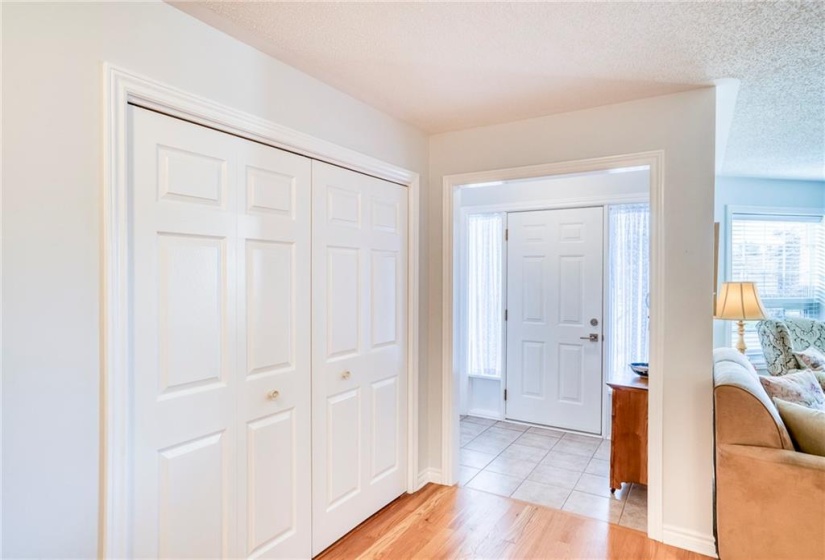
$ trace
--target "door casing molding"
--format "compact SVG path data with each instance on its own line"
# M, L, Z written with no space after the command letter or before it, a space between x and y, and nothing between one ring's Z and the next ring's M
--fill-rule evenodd
M408 188L408 318L407 359L408 407L407 492L414 492L419 486L418 459L418 342L419 276L419 174L372 157L226 106L103 62L103 140L101 308L100 465L100 494L98 548L100 557L126 558L130 554L130 424L129 373L130 339L128 205L128 105L133 104L218 130L396 183Z
M652 368L660 371L664 353L664 337L663 320L666 315L665 278L665 241L663 220L664 212L664 173L665 151L653 151L531 166L449 175L443 177L442 204L442 388L441 475L443 484L456 484L459 446L459 396L457 390L460 382L453 342L456 338L454 315L456 265L454 258L454 247L459 235L458 207L455 203L456 196L461 188L469 185L609 170L619 168L649 166L650 190L650 290L650 363ZM663 531L663 424L664 376L653 376L649 381L648 460L648 537L661 542ZM582 199L565 201L567 207L582 205Z

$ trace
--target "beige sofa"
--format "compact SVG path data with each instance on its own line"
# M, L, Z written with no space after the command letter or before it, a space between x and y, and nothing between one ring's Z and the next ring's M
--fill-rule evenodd
M714 372L716 471L716 519L719 554L721 560L751 559L825 560L825 458L795 451L790 436L774 405L762 387L753 366L734 349L717 349L714 353Z

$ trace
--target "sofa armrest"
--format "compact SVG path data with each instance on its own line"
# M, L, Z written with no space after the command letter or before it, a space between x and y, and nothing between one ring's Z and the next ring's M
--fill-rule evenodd
M793 450L793 443L775 407L765 392L756 376L742 375L737 371L728 371L724 364L717 364L715 374L717 384L714 391L716 420L715 420L716 440L718 444L735 444L739 445Z
M825 559L825 458L788 450L720 443L717 447L716 490L718 543L721 560L752 559Z

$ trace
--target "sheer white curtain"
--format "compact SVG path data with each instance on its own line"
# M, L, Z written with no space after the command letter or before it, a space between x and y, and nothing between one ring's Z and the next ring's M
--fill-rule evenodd
M468 215L467 254L468 258L466 303L467 317L467 370L470 375L501 376L503 364L502 300L503 296L503 217L499 214Z
M609 285L608 296L609 316L608 335L609 339L608 376L632 362L649 362L649 253L649 204L623 204L609 207Z

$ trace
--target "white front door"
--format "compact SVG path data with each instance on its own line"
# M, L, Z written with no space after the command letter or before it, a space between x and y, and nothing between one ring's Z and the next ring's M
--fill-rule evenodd
M143 109L130 107L131 129L130 233L133 357L131 367L133 398L132 464L128 466L133 481L131 511L132 556L169 558L306 557L310 552L310 333L308 311L310 300L310 160Z
M407 191L403 187L331 165L313 161L313 328L313 429L313 555L318 553L405 491L407 415L406 326L407 302Z
M602 387L603 213L601 207L508 213L507 298L507 319L506 418L591 433L601 433Z

